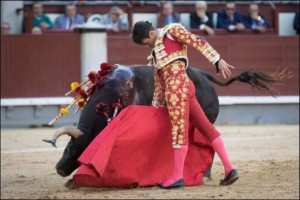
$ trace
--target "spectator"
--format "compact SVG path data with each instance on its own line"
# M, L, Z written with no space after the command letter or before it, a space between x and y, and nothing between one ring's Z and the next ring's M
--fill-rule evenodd
M121 30L128 30L129 28L128 20L122 9L117 6L113 6L108 14L104 16L103 22L106 26L107 30L112 30L113 32L117 32Z
M197 1L195 7L195 12L190 14L190 28L194 29L198 29L203 30L209 35L213 35L215 34L213 28L212 14L207 12L207 5L205 1Z
M83 24L84 24L84 19L82 15L78 14L77 15L76 6L72 4L68 4L70 5L66 5L66 13L58 17L55 22L55 28L59 29L72 30L78 25Z
M40 27L42 29L51 29L53 28L53 24L48 16L46 16L43 12L43 7L41 3L35 2L33 5L33 11L34 15L33 22L33 27Z
M243 31L245 28L244 24L243 26L241 15L236 11L236 7L234 2L232 1L228 1L225 5L225 9L222 10L218 12L217 27L217 28L221 28L226 29L229 31Z
M41 35L42 33L42 29L39 27L33 27L32 32L30 32L34 35Z
M163 3L163 26L167 25L171 23L179 23L180 21L180 16L178 14L174 13L173 12L173 6L171 2L167 1Z
M246 28L257 32L265 32L268 25L266 21L263 17L259 12L259 8L258 4L254 3L253 3L249 5L249 13L243 17L243 21Z
M299 12L300 11L296 12L293 22L293 26L296 31L296 32L299 36Z
M1 34L3 35L7 35L11 34L11 27L9 23L5 22L3 22L1 26Z

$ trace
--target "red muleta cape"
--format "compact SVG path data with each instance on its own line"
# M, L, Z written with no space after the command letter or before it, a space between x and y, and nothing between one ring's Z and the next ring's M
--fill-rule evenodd
M173 166L173 153L171 133L171 125L166 107L156 108L149 106L138 106L134 105L128 107L121 111L117 117L96 137L78 159L78 161L81 165L73 176L74 184L78 187L119 187L146 186L153 186L168 179L172 172ZM190 186L202 184L203 175L213 162L214 151L204 136L191 125L189 129L189 146L184 168L184 180L186 185Z

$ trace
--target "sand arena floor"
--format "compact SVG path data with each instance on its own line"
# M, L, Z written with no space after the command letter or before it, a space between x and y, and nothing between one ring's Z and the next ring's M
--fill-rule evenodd
M259 198L278 199L299 199L299 125L274 125L270 126L216 126L221 131L230 156L235 167L239 170L240 178L235 184L225 187L218 186L220 180L223 176L223 168L217 155L212 170L212 176L213 180L201 186L189 187L168 191L160 189L156 187L146 188L124 189L82 188L75 190L70 190L62 185L71 177L63 178L57 175L54 168L56 163L60 158L64 148L69 140L69 136L63 136L57 143L58 149L53 148L52 146L41 141L43 139L50 138L57 128L29 129L1 129L1 199L7 198L12 199L28 198L43 199L87 199L91 198L96 199L115 199L119 198L128 199L149 199L147 198L171 199L175 198L184 199L208 198L217 199L225 198L230 199L255 199Z

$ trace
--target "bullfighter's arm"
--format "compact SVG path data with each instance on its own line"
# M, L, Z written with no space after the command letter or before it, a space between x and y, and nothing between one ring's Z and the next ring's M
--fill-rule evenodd
M175 25L175 26L169 29L168 32L176 41L186 44L193 47L202 53L211 63L215 65L220 59L220 55L204 38L196 35L192 33L180 25Z
M153 98L152 105L157 106L162 106L164 105L165 97L164 92L165 94L164 87L162 85L161 80L158 75L155 69L154 70L154 84L155 88L154 89L154 93Z

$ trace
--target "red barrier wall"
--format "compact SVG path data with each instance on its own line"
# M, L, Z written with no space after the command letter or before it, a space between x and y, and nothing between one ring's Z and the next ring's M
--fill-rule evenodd
M63 96L66 91L69 90L69 85L72 81L76 81L80 79L80 35L73 33L68 34L42 35L14 35L2 36L1 41L1 98L32 97L38 97Z
M287 37L281 37L274 35L225 35L223 36L218 36L206 37L207 41L215 48L228 63L236 67L233 71L233 76L237 75L246 70L252 70L270 73L274 72L278 67L287 68L293 72L294 77L286 81L281 85L277 85L274 87L280 91L279 95L299 95L299 36ZM147 62L146 58L150 54L151 50L137 45L131 42L131 36L109 35L108 40L108 61L111 63L134 64L146 64ZM215 75L215 71L214 66L207 61L202 55L202 54L190 47L188 51L189 51L190 66L198 67ZM230 86L223 88L219 86L215 86L219 95L253 95L251 88L251 86L240 83L235 83ZM268 93L256 91L254 95L268 95ZM225 81L220 75L220 79Z
M77 33L55 33L57 34L33 35L26 34L22 35L10 35L1 37L1 98L38 97L63 96L68 89L71 82L80 80L80 35ZM299 36L287 37L281 37L274 35L255 35L223 35L206 37L207 41L217 50L226 61L236 67L232 74L235 75L247 70L254 70L269 73L275 71L277 67L285 67L293 72L294 77L275 87L280 91L280 95L299 95ZM137 45L132 42L129 33L122 33L118 34L108 34L108 62L112 64L147 64L146 59L151 50ZM219 86L215 87L219 95L253 95L251 86L240 83L234 83L233 85L223 88ZM205 60L203 56L194 49L189 48L190 66L195 66L215 74L214 66ZM265 92L256 92L256 95L269 95ZM224 80L220 75L220 79Z

